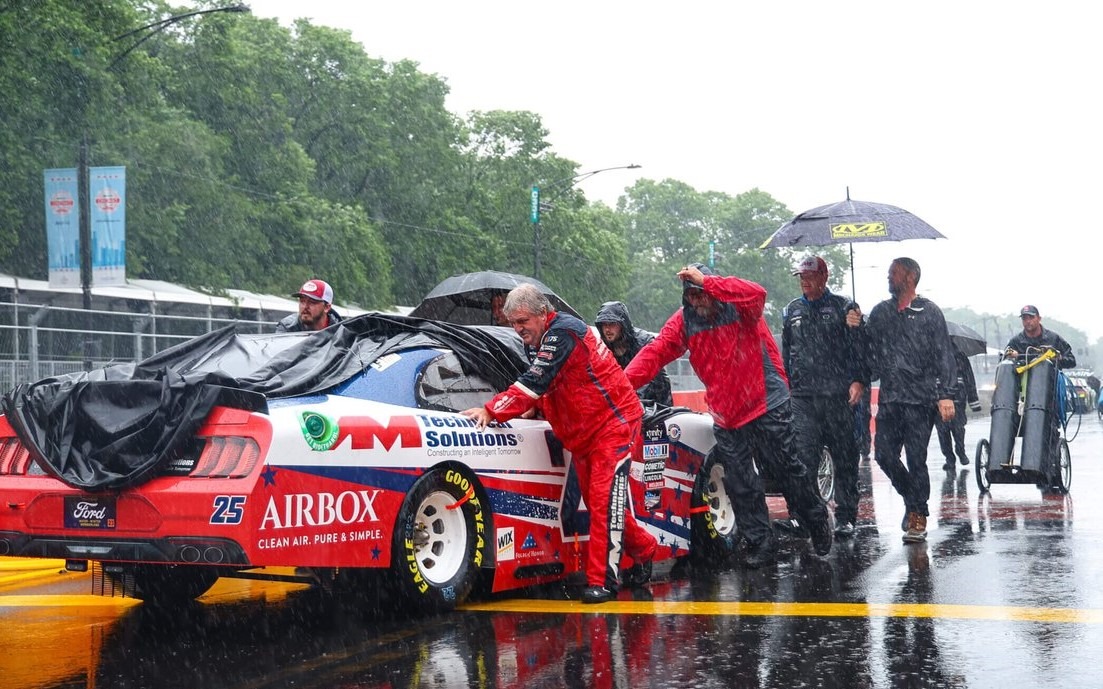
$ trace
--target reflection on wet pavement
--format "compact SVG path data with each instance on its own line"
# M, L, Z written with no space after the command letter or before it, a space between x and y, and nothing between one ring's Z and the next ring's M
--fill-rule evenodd
M863 496L856 537L838 542L828 558L816 557L806 542L782 541L777 564L753 571L734 563L717 572L686 564L662 571L648 590L622 592L614 604L581 606L576 587L560 585L477 601L454 613L412 619L371 588L361 597L267 582L222 581L198 603L176 611L160 611L133 601L89 596L86 578L39 566L33 578L5 581L28 572L0 567L0 687L474 687L534 689L545 687L876 687L1099 686L1095 655L1103 645L1103 587L1099 586L1103 545L1103 504L1092 497L1103 485L1103 470L1092 459L1103 454L1103 427L1086 425L1073 448L1075 483L1072 495L1044 494L1031 485L994 485L989 495L979 496L971 466L944 473L932 452L930 537L926 544L902 545L899 525L904 508L877 466L861 466Z

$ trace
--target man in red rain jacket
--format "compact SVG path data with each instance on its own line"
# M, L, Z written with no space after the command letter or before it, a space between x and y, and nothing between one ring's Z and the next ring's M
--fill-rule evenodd
M624 371L634 387L652 378L656 371L689 350L689 362L705 386L705 401L714 420L715 452L725 471L726 484L732 498L737 525L748 546L745 565L756 568L773 560L774 545L762 481L754 466L755 458L779 484L787 502L810 532L815 550L820 556L829 553L833 540L829 513L817 490L814 477L796 457L787 380L779 351L762 317L767 293L760 284L734 277L721 277L702 264L691 264L677 273L683 284L683 307L673 314L652 342L642 349Z

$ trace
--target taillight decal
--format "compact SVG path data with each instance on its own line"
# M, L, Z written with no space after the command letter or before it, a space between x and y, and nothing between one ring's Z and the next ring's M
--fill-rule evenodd
M29 452L16 437L0 438L0 475L20 475L25 474L30 462L30 456Z
M237 478L249 475L256 466L260 456L260 449L258 444L253 438L236 436L216 436L206 438L204 447L190 476L202 478Z

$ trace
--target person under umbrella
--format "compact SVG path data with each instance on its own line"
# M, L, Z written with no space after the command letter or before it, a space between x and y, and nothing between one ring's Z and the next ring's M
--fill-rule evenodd
M853 407L861 402L864 392L869 386L869 376L860 330L847 327L846 312L859 306L848 298L833 293L826 287L829 275L827 263L819 256L810 256L800 263L792 275L798 276L802 295L788 304L783 315L782 354L790 384L797 451L809 472L815 473L823 447L827 447L834 461L835 469L836 534L847 538L854 533L858 506L858 465L859 451L853 427ZM786 521L774 524L784 530Z

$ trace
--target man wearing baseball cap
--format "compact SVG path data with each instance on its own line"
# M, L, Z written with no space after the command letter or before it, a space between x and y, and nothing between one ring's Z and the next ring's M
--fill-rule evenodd
M826 262L818 256L809 256L800 262L792 274L799 278L802 296L790 302L783 312L782 357L790 385L797 452L809 472L816 475L824 446L829 450L835 466L835 507L836 534L845 538L853 535L858 512L858 449L853 427L853 407L861 401L870 381L862 329L847 327L846 312L859 308L852 300L831 292L827 285L829 274ZM774 525L786 530L793 522L783 522ZM799 533L804 530L798 527L792 531Z
M342 320L342 316L332 309L333 291L330 285L324 281L317 279L311 279L304 283L299 291L290 296L299 300L298 313L287 316L278 323L276 329L277 333L290 332L313 331L320 330L335 324Z
M1017 334L1010 339L1006 347L1005 357L1013 359L1028 354L1028 350L1041 354L1044 349L1052 348L1058 353L1057 366L1061 369L1076 367L1076 360L1071 345L1055 332L1044 328L1041 324L1040 312L1036 306L1027 304L1020 309L1020 316L1023 326L1023 331Z

